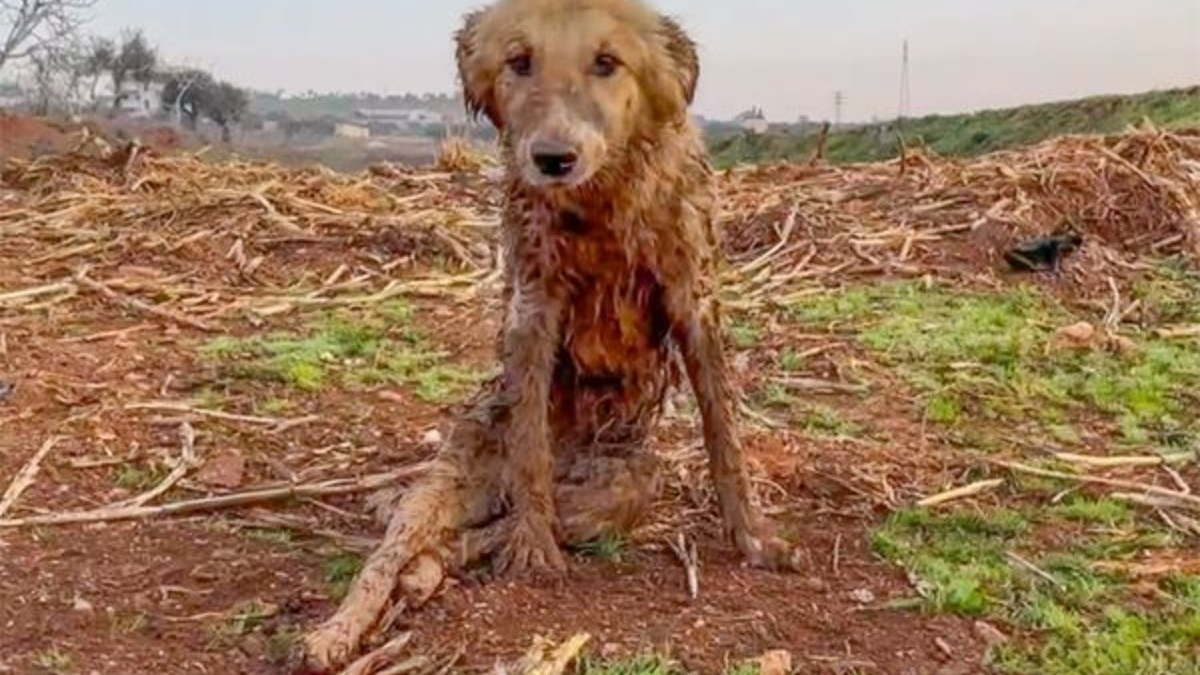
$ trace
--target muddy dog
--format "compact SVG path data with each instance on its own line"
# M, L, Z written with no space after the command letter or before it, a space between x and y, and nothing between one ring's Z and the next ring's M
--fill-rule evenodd
M496 386L505 410L495 418L502 429L499 446L513 525L496 561L499 571L564 570L554 493L557 455L624 447L634 454L643 448L673 377L673 351L677 349L700 407L705 445L726 529L750 564L773 569L796 566L791 548L770 533L754 504L735 421L734 397L727 373L716 295L718 243L714 224L715 190L703 140L688 112L700 72L695 44L679 24L635 0L502 0L468 15L456 38L457 63L469 112L485 115L499 131L506 174L506 200L501 229L505 260L506 317L499 348L504 374Z
M389 525L382 544L367 560L335 615L304 639L309 663L324 671L347 660L382 615L397 586L407 607L430 598L448 570L491 557L497 573L561 573L566 566L561 547L631 530L655 502L660 462L646 445L669 387L681 381L680 361L699 403L704 440L726 530L750 564L771 569L797 568L797 554L771 531L755 506L735 422L734 397L725 362L716 296L718 244L714 227L715 190L703 142L688 113L699 71L695 46L678 24L633 0L502 0L468 15L456 38L458 66L469 111L486 116L499 130L506 169L506 198L501 227L506 315L497 343L502 371L466 401L424 476L406 489L382 493L376 503Z

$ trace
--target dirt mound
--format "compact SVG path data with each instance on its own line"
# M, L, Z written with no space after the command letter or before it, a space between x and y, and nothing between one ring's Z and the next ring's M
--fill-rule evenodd
M721 181L727 249L733 264L727 280L738 302L762 301L785 284L875 275L957 274L966 277L992 276L1001 270L1001 255L1015 242L1067 228L1083 235L1082 251L1066 259L1068 278L1079 292L1108 293L1106 278L1127 276L1133 257L1179 253L1200 256L1200 133L1169 133L1152 129L1111 136L1062 138L1023 150L963 162L914 152L898 161L845 167L782 164L727 171ZM89 150L35 160L12 159L2 171L4 185L24 192L24 208L64 227L78 227L102 212L110 237L127 241L131 232L210 233L196 244L224 248L204 254L220 260L235 242L246 259L265 257L303 240L306 250L367 244L377 255L447 262L468 273L493 267L499 196L496 183L475 172L422 173L383 165L354 176L313 169L288 170L266 162L235 162L216 167L191 157L161 157L141 149L128 158L99 140ZM3 118L23 138L53 137L54 127L29 119ZM143 145L164 149L176 148L180 138L168 129L151 129L136 136ZM56 240L18 227L12 244L36 251ZM255 273L271 277L272 264L267 259Z
M70 146L70 133L61 125L38 118L0 111L0 160L7 158L30 158L52 153L65 152Z
M726 227L727 247L736 260L766 256L762 264L780 274L815 276L892 273L922 274L928 271L980 274L1002 272L1002 254L1018 242L1067 230L1083 235L1083 251L1065 266L1076 289L1105 289L1105 276L1124 276L1132 257L1181 253L1200 260L1200 132L1173 134L1152 129L1107 137L1064 137L1018 151L998 153L974 160L954 160L917 152L897 161L843 167L779 164L727 171L724 196L730 215Z
M47 155L67 153L86 135L101 137L111 144L119 145L135 139L143 146L165 154L203 145L191 136L168 125L146 120L126 119L115 120L88 118L81 122L61 122L38 117L0 111L0 159L31 159Z
M119 143L136 139L142 145L163 154L167 154L191 147L202 145L189 135L167 125L144 120L118 120L105 123L104 135Z
M1068 228L1083 235L1082 250L1066 259L1069 285L1082 294L1108 293L1107 278L1128 276L1130 260L1144 254L1200 253L1200 132L1172 133L1152 129L1105 137L1066 137L1025 149L963 162L914 152L901 160L845 167L780 164L724 172L721 183L727 249L734 266L727 279L738 302L762 301L786 283L876 275L956 274L970 278L1003 273L1002 254L1018 241ZM65 226L78 226L101 209L113 237L147 230L208 231L207 246L239 246L249 260L305 239L310 250L365 242L380 255L449 261L464 272L492 267L499 198L496 184L474 171L426 173L381 166L353 176L312 169L290 170L265 162L230 162L217 168L190 157L140 156L112 161L113 149L100 141L87 151L31 160L19 154L3 170L4 185L25 192L25 207ZM2 116L5 143L27 148L41 141L62 143L62 130L36 119ZM180 136L168 128L128 129L144 147L164 153L180 147ZM24 241L20 245L39 249L50 242ZM268 261L256 273L271 276ZM226 251L206 253L218 259Z

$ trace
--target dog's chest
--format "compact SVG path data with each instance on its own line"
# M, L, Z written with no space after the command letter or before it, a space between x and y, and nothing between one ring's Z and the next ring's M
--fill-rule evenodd
M563 346L579 374L623 377L639 371L659 367L669 328L663 300L663 289L656 274L633 252L612 233L594 231L566 237L560 250L561 261L569 300L562 333Z

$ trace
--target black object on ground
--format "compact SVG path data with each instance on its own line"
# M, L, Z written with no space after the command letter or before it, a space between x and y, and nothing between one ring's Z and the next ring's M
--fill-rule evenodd
M1063 232L1028 240L1017 244L1004 253L1004 259L1013 270L1026 272L1051 270L1057 273L1065 256L1079 247L1083 240L1080 234L1073 232Z

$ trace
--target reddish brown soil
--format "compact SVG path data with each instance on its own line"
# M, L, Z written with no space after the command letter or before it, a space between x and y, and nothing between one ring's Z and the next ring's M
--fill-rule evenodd
M63 126L39 119L0 111L0 160L10 157L29 158L44 154L64 151L69 148L68 133Z
M32 159L40 156L68 151L81 139L80 133L86 125L92 133L111 137L118 142L136 137L141 144L161 152L168 152L199 145L197 141L171 127L155 122L132 120L114 120L90 119L82 123L59 122L36 117L0 111L0 161L11 158Z
M890 505L942 487L947 454L925 434L912 403L899 388L866 397L820 397L869 432L861 438L832 440L788 430L747 430L747 445L766 501L789 537L804 543L807 569L797 576L745 570L731 547L719 539L694 418L666 420L655 445L678 469L658 508L619 560L578 557L561 588L513 578L455 585L420 611L400 617L393 630L413 629L413 652L443 656L462 651L452 672L478 672L523 653L536 633L559 639L579 629L593 634L595 653L621 657L649 648L670 653L695 673L719 673L730 663L778 648L792 651L799 672L819 674L944 675L977 673L983 646L968 622L889 608L888 602L913 595L903 575L871 554L865 534ZM195 429L198 466L154 504L255 487L367 475L410 465L432 454L425 436L446 421L444 411L402 386L325 387L311 393L224 374L198 357L197 347L214 336L121 305L89 291L67 298L0 311L0 378L17 386L0 404L0 484L5 486L50 437L60 437L31 486L5 518L92 508L130 497L158 483L179 453L182 422ZM0 529L0 673L70 672L107 674L287 673L287 647L335 610L326 568L340 549L381 535L359 495L288 501L186 517L156 517L137 522ZM163 212L85 256L73 242L46 235L20 250L1 247L0 292L59 282L86 260L95 279L123 280L119 290L149 302L166 302L170 292L156 293L146 280L179 273L191 299L219 308L234 298L314 284L345 265L382 283L403 273L381 264L404 256L388 242L354 232L284 247L248 239L244 255L269 257L255 275L243 275L228 254L236 230L194 238L169 230L172 214ZM430 301L418 302L414 322L460 365L487 370L497 317L482 301ZM224 412L311 420L284 430L173 411L130 409L128 404L215 396ZM684 529L697 538L701 561L700 598L687 598L682 568L661 542ZM748 388L760 383L756 368L783 345L802 352L832 339L770 331L739 376ZM254 329L236 309L204 320L234 334L294 329L307 319L296 312L267 318ZM830 345L797 375L834 379L852 356L844 346ZM218 486L201 480L217 458L233 456L245 462ZM269 609L260 623L236 629L235 615L253 601ZM291 407L265 412L268 403L282 399ZM280 538L281 517L296 533Z
M744 570L733 551L715 537L712 512L677 500L662 503L662 522L688 522L699 539L702 568L699 600L687 599L681 567L660 542L672 529L641 537L620 561L578 558L564 587L548 588L513 579L456 586L418 613L400 618L396 629L414 628L421 651L464 649L456 670L473 673L522 653L534 633L559 638L583 629L594 635L594 648L605 655L630 655L644 649L668 650L693 672L717 673L729 662L778 648L791 650L804 673L974 673L983 647L964 622L884 608L886 602L912 594L901 574L870 555L864 535L884 499L884 484L903 491L914 476L938 471L937 460L910 452L922 443L903 407L895 406L896 418L879 427L891 441L837 444L786 433L754 433L748 440L757 465L784 494L771 494L790 535L806 543L807 571L797 577ZM323 566L337 548L315 536L280 545L238 530L248 522L270 525L261 508L205 516L0 532L0 665L22 673L53 652L68 655L76 673L287 673L276 636L309 629L333 610ZM146 325L139 319L88 301L61 322L4 319L0 327L7 341L0 374L19 383L16 395L0 409L0 475L11 477L51 433L64 436L20 504L47 511L87 508L130 495L115 484L116 466L73 468L72 461L127 458L137 467L176 453L179 415L121 410L126 402L185 398L189 389L213 381L211 368L195 362L191 330L173 336L156 324L116 339L63 343L59 338ZM300 398L287 416L319 413L320 421L279 434L193 417L201 459L234 449L246 458L244 487L311 474L365 474L411 463L430 454L420 438L443 417L399 387L356 394L337 390ZM474 321L479 309L459 309L451 320L421 310L421 323L448 336L446 349L484 368L493 324ZM325 509L306 503L275 505L271 512L302 519L307 527L375 537L379 530L352 515L364 512L360 498L325 499ZM253 402L287 394L264 384L225 383L224 409L253 413ZM253 600L275 609L258 630L230 634L230 614ZM666 425L661 444L667 451L696 438L690 422ZM443 330L452 321L458 326L481 324L472 332ZM195 497L193 490L172 490L171 498Z

